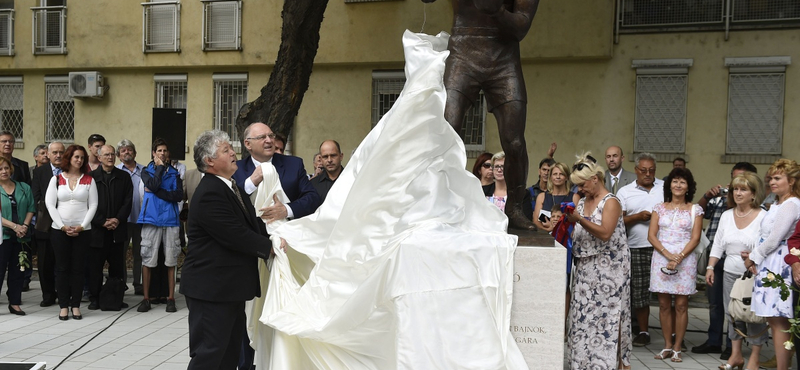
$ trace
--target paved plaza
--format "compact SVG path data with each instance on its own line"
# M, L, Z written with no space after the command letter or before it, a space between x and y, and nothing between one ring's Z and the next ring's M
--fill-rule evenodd
M133 295L131 288L127 293L124 300L133 308L117 312L89 311L83 303L83 320L58 321L58 306L43 308L37 306L41 299L38 281L32 281L30 291L23 293L23 309L28 315L18 316L9 314L6 308L5 283L0 300L4 310L0 312L0 363L11 362L46 362L47 369L54 369L60 362L59 370L86 369L170 370L185 369L189 361L187 310L183 296L176 293L177 313L165 313L165 305L153 305L151 312L139 313L134 306L141 301L141 297ZM664 346L660 331L651 329L652 343L647 347L634 347L633 369L717 369L721 361L718 354L712 355L685 354L683 364L653 359L654 355ZM694 307L689 310L690 317L686 343L689 348L705 342L708 317L707 308ZM762 362L773 355L772 345L763 347ZM657 307L653 306L651 310L651 324L658 326ZM749 356L749 349L745 348L745 357Z

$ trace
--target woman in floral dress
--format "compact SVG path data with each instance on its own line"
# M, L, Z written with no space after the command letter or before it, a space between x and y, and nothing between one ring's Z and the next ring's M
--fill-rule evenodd
M771 191L776 197L776 201L769 209L761 224L760 241L751 253L742 252L742 256L745 260L745 267L757 274L755 278L751 309L757 316L766 317L772 332L778 370L787 370L792 365L790 348L785 348L784 343L791 340L791 335L785 332L790 326L789 319L793 319L792 299L782 300L779 289L763 286L762 279L767 277L768 271L781 275L787 283L800 277L800 266L789 252L787 239L791 237L800 218L800 167L794 160L779 159L767 171L767 180Z
M574 282L569 313L568 354L571 369L630 369L630 358L632 349L630 299L630 257L620 203L616 197L604 188L604 169L585 157L588 153L575 163L570 179L586 197L579 201L574 213L565 215L570 222L574 222L573 243L574 267L572 271Z
M648 240L654 248L651 266L650 291L658 293L660 321L665 342L665 346L655 358L660 359L671 358L671 362L682 362L681 344L684 338L688 323L688 296L696 293L695 281L697 258L692 252L699 243L702 230L703 211L701 207L691 202L696 190L696 185L690 170L683 168L674 168L664 183L664 203L656 205L652 213L648 236ZM674 311L671 304L673 295L675 299Z

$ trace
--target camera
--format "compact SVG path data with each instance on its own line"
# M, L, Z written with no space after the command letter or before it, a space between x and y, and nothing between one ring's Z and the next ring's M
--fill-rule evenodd
M729 189L727 188L721 188L720 191L720 195L724 197L727 196Z

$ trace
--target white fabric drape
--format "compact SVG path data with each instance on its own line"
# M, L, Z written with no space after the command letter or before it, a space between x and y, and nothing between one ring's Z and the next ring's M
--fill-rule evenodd
M479 180L466 170L465 148L459 137L443 117L446 96L443 79L448 34L433 36L407 32L402 36L406 59L406 85L393 107L362 142L315 214L280 225L273 232L276 254L271 271L262 268L262 282L268 285L266 294L254 301L249 321L259 369L527 369L525 362L509 331L515 236L506 234L507 217L484 198ZM277 249L281 237L290 245L285 254ZM255 202L256 209L271 203L271 196Z

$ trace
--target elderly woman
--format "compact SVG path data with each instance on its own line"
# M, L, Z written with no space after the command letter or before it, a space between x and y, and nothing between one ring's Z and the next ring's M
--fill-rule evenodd
M84 282L84 266L91 238L89 230L98 204L98 198L96 185L86 166L87 151L83 146L71 145L65 151L61 165L62 173L51 179L45 196L45 203L53 221L51 226L50 237L56 259L57 276L56 280L58 299L60 309L59 320L68 320L70 307L72 318L78 320L82 319L80 307Z
M476 159L473 166L472 172L480 181L484 191L484 196L490 196L493 192L494 179L492 165L491 161L492 155L491 153L481 153Z
M727 203L730 208L721 215L707 267L706 281L709 286L723 283L723 303L727 314L731 290L735 281L741 277L746 271L740 252L749 252L758 241L761 222L766 213L761 210L760 205L765 197L763 182L754 172L745 172L733 178L728 188ZM755 337L751 339L752 351L746 369L758 369L759 355L762 345L767 342L769 335L766 324L746 324L729 320L728 335L731 340L732 353L727 362L720 368L727 370L737 367L741 369L745 362L742 353L742 337L738 332L745 332ZM724 262L724 277L722 282L714 281L714 267L723 254L727 256Z
M488 200L497 206L501 211L505 210L507 195L507 187L504 175L504 169L505 153L502 151L493 155L491 159L492 172L494 179L494 188L491 193L486 195Z
M573 249L574 261L573 276L574 284L569 314L568 357L571 369L603 368L608 369L630 369L632 349L630 299L630 258L620 201L604 187L604 169L587 158L588 153L576 162L570 178L585 196L578 203L573 213L563 215L576 224L573 233Z
M688 296L696 293L695 284L696 266L697 258L692 252L699 242L702 229L703 211L701 207L691 202L696 190L696 184L690 171L684 168L673 168L664 184L664 202L655 206L651 216L648 239L654 248L651 266L650 291L658 293L660 321L665 342L665 346L655 358L664 359L671 357L671 362L682 362L681 344L684 338L688 322ZM676 298L673 312L672 305L672 296Z
M578 195L570 191L572 185L569 181L570 172L566 164L562 163L556 163L550 169L546 192L538 194L533 213L533 222L536 227L551 232L553 227L549 221L551 208L555 205L564 202L570 202L577 203L580 198Z
M8 159L0 156L0 208L2 212L3 240L0 246L0 289L2 285L2 278L8 270L7 280L8 284L7 296L9 301L9 312L18 315L25 315L25 312L20 309L21 297L24 275L19 264L19 255L22 250L22 244L31 241L28 232L35 209L33 197L30 187L24 183L13 180L14 167Z
M776 201L769 209L762 221L759 242L752 252L742 252L745 265L751 272L756 273L751 309L757 316L766 317L773 336L778 370L787 370L791 365L791 353L783 344L791 339L791 334L784 332L790 328L789 320L794 317L791 299L782 300L778 289L763 286L762 279L766 277L769 271L782 276L785 280L800 283L800 263L793 263L786 240L792 236L800 215L800 167L794 160L780 159L768 169L767 176L770 189L776 195ZM787 260L792 262L790 267Z

